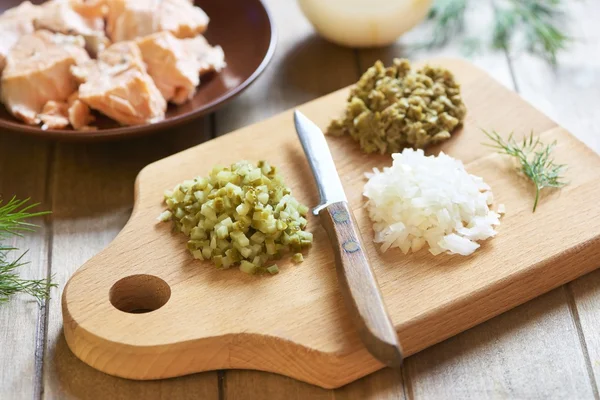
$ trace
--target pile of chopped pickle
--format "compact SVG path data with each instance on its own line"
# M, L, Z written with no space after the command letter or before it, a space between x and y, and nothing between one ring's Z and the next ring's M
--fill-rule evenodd
M366 71L351 91L343 118L332 121L326 133L338 136L348 134L357 141L364 152L395 153L405 148L424 148L428 145L450 138L451 132L463 122L466 112L460 93L460 87L456 82L452 73L445 69L428 66L412 72L410 62L405 59L394 59L393 66L386 68L380 60Z
M304 261L300 251L312 245L312 233L304 231L307 224L306 216L309 208L299 203L293 196L276 169L264 161L259 161L257 167L246 161L241 161L228 168L214 167L208 177L198 177L179 184L171 191L165 191L165 202L168 209L159 216L159 220L166 221L172 220L176 229L189 237L187 246L194 258L202 260L211 260L216 267L225 269L239 263L241 271L251 274L265 272L276 274L279 270L276 264L268 265L271 260L279 258L289 252L296 252L292 258L296 262Z

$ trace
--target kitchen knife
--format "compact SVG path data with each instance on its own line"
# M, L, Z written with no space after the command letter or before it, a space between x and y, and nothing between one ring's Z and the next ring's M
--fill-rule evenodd
M374 274L369 264L361 237L347 202L346 196L324 135L320 128L300 112L296 110L294 116L296 130L314 176L320 196L320 204L313 209L313 214L319 216L334 249L336 267L338 279L345 304L362 341L370 353L383 364L393 367L401 366L403 357L400 345L393 325L388 315Z

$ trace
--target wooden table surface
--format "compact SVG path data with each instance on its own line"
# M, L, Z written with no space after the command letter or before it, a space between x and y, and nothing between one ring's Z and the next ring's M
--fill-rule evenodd
M334 46L317 37L293 1L269 0L268 4L278 26L279 40L274 60L261 78L244 94L214 114L173 131L130 141L84 145L46 142L0 132L0 196L31 197L53 212L52 216L36 221L42 228L16 243L30 250L26 257L32 262L21 271L24 276L39 278L51 274L60 287L43 306L20 294L0 308L0 399L193 399L474 399L497 398L539 399L599 399L600 365L600 271L590 274L407 359L401 372L385 369L337 390L325 390L278 375L254 371L223 371L202 373L164 381L140 382L110 377L87 366L71 354L63 338L60 291L74 271L111 241L127 221L132 208L134 179L138 171L146 164L356 82L358 75L379 58L388 63L395 57L418 59L440 55L461 56L460 40L441 50L430 51L416 50L414 45L426 39L427 28L418 27L390 48L375 50L355 50ZM470 59L558 122L595 150L600 152L600 22L600 2L596 0L578 1L569 1L569 29L576 42L559 57L559 67L555 69L526 54L508 54L484 49ZM472 2L466 38L490 33L489 23L493 5L491 0Z

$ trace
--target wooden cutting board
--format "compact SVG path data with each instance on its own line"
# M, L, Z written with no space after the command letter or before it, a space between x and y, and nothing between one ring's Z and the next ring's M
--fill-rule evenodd
M326 234L315 217L309 219L309 230L314 233L314 245L301 265L280 261L281 272L275 276L249 276L234 269L221 271L204 262L193 260L185 248L186 237L172 232L170 224L156 222L162 210L163 191L186 179L207 174L214 164L226 165L244 159L255 161L266 159L279 168L298 199L308 205L316 205L318 200L315 184L294 130L291 110L152 164L141 170L135 185L135 207L128 223L112 243L75 273L63 292L64 333L70 349L90 366L112 375L139 380L166 378L208 370L238 368L276 372L327 388L336 388L382 368L362 346L343 306L336 280L333 256ZM481 176L491 185L497 202L505 204L507 212L497 234L470 257L442 255L433 257L426 250L406 256L396 249L382 254L372 242L373 234L361 194L364 171L391 164L390 156L364 156L350 138L328 138L335 162L362 234L383 295L406 355L411 355L597 268L600 264L600 158L562 128L473 65L459 60L437 59L430 62L451 69L462 84L468 115L464 129L431 153L442 150L464 161L469 172ZM535 130L547 142L557 140L556 161L570 165L566 176L570 185L558 191L544 193L536 213L532 213L533 186L515 173L509 161L480 144L485 140L480 127L507 135L514 130L518 136ZM343 89L298 108L322 127L342 111L348 90Z

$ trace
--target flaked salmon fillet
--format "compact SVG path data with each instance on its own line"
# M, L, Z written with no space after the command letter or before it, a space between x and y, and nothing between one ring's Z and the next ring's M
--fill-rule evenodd
M98 128L91 126L95 119L91 112L90 107L82 101L79 97L79 92L77 91L70 96L68 100L68 106L67 115L70 125L76 130L94 130Z
M185 50L189 54L193 54L197 61L200 75L203 75L210 72L220 72L226 65L223 49L219 46L211 46L205 38L204 36L200 35L193 38L182 40Z
M46 103L43 108L42 111L38 116L40 119L42 124L41 128L44 130L49 129L61 129L65 128L69 126L68 109L68 104L65 102L59 102L51 100Z
M146 36L135 40L142 53L143 60L147 66L148 72L153 79L165 99L176 104L182 104L192 98L200 81L200 75L213 71L219 71L225 66L224 55L220 46L211 46L202 35L191 39L178 39L170 32L165 31Z
M86 48L94 56L109 45L110 43L104 32L104 22L105 6L95 4L85 7L81 0L52 0L42 4L40 13L34 20L34 25L36 29L45 29L53 32L71 35L80 35L84 37L86 41ZM87 13L83 15L76 11L76 8Z
M192 1L187 0L162 0L159 7L160 18L159 20L160 30L166 30L172 33L179 38L186 38L193 37L206 31L209 21L209 17L200 7L194 6Z
M145 66L139 46L133 41L126 41L124 42L119 42L114 44L100 54L98 59L104 63L111 66L118 66L124 64L138 68L145 71Z
M103 51L98 54L97 60L91 60L88 62L76 65L71 68L72 73L79 83L83 83L89 80L96 75L114 75L118 73L134 67L142 71L146 71L146 67L143 61L140 50L136 43L132 41L127 41L113 44Z
M166 102L148 75L136 69L132 68L115 75L88 81L80 86L80 99L90 107L99 111L123 125L136 125L153 123L163 120L166 108Z
M31 34L23 35L8 54L0 86L0 98L10 112L17 118L29 124L38 124L40 120L39 115L48 101L64 102L77 88L77 83L70 70L71 66L89 61L89 57L83 47L83 38L79 37L61 35L42 30Z
M108 5L107 30L109 38L114 42L131 40L162 31L168 31L179 38L193 37L204 32L207 28L210 19L201 8L195 6L188 0L106 0Z
M97 110L124 125L135 125L153 123L164 119L166 108L166 102L150 76L149 76L141 59L139 48L132 42L122 42L114 44L99 54L98 60L73 68L73 73L82 83L79 88L79 99L93 109Z
M182 104L192 98L199 83L199 66L196 57L187 51L183 44L182 40L165 31L140 38L136 42L140 49L149 74L165 99L176 104Z
M105 0L69 0L72 9L82 16L88 18L102 18L106 17L108 11L108 7Z
M43 130L50 129L63 129L70 125L76 130L92 130L96 128L89 125L95 120L89 107L79 99L79 94L77 90L68 98L66 102L48 101L44 106L41 113L38 116L41 121Z
M34 19L41 13L41 7L34 5L27 0L18 6L5 11L0 17L0 73L5 65L5 59L9 52L21 37L24 35L33 33L35 29L33 23Z

